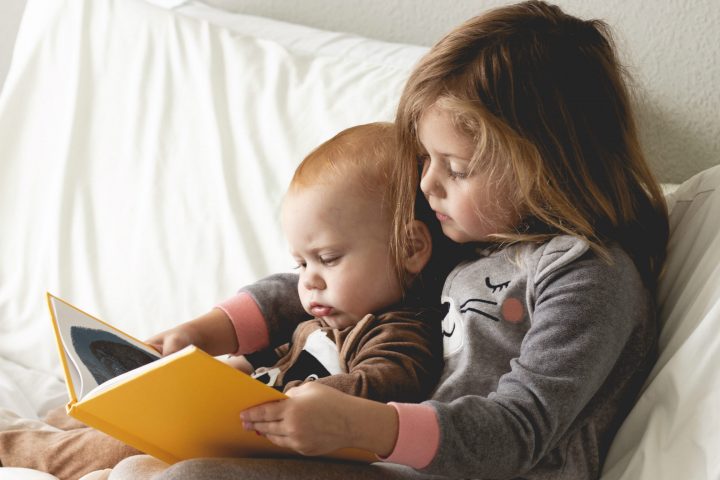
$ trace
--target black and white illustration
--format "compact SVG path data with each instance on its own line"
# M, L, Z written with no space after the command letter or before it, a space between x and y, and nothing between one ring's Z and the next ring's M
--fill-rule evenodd
M113 378L159 359L161 355L150 347L115 329L58 298L51 296L50 302L64 351L72 383L71 387L78 400L95 388Z
M73 326L70 328L71 344L77 355L79 360L89 371L99 385L117 376L149 363L157 359L158 355L153 355L137 347L114 333L105 330Z

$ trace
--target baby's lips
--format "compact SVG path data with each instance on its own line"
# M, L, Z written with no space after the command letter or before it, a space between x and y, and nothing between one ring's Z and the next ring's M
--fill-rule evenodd
M323 305L312 305L310 309L312 315L316 316L317 317L321 317L329 315L332 311L332 307L327 306Z

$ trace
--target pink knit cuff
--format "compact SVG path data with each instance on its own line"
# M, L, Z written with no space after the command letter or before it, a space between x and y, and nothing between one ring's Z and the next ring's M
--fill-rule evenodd
M253 298L248 293L240 293L220 303L215 307L222 310L229 318L234 328L238 344L238 350L233 354L238 355L251 353L263 349L269 345L269 334L264 317Z
M395 408L398 414L399 424L398 437L393 451L389 456L380 460L406 465L420 470L430 464L438 451L440 435L439 427L435 410L430 406L422 404L410 404L389 402Z

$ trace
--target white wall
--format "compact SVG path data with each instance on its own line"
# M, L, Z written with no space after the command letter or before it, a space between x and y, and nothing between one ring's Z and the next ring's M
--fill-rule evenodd
M645 150L661 181L679 182L705 168L720 163L720 0L555 0L566 12L585 18L598 18L606 20L614 30L624 60L638 87L638 113ZM206 0L210 4L243 13L259 15L331 30L346 31L389 41L431 45L456 24L489 8L514 2L505 0L212 0Z
M720 7L720 0L555 0L566 11L581 17L605 19L614 29L623 58L637 85L637 104L645 152L662 182L679 182L705 168L720 163ZM491 7L512 2L504 0L205 0L209 4L239 12L269 17L329 30L345 31L388 41L431 45L450 29L464 20ZM26 0L0 0L0 87L5 77L16 29Z
M1 91L11 60L12 54L12 50L26 0L0 0L0 89Z

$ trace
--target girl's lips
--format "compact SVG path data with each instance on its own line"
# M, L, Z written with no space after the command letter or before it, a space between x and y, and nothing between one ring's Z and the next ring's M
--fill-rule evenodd
M447 221L450 217L441 213L437 212L434 212L436 213L436 216L440 222Z
M313 316L318 317L322 317L330 315L333 311L332 307L327 306L319 304L311 304L310 308L310 312Z

